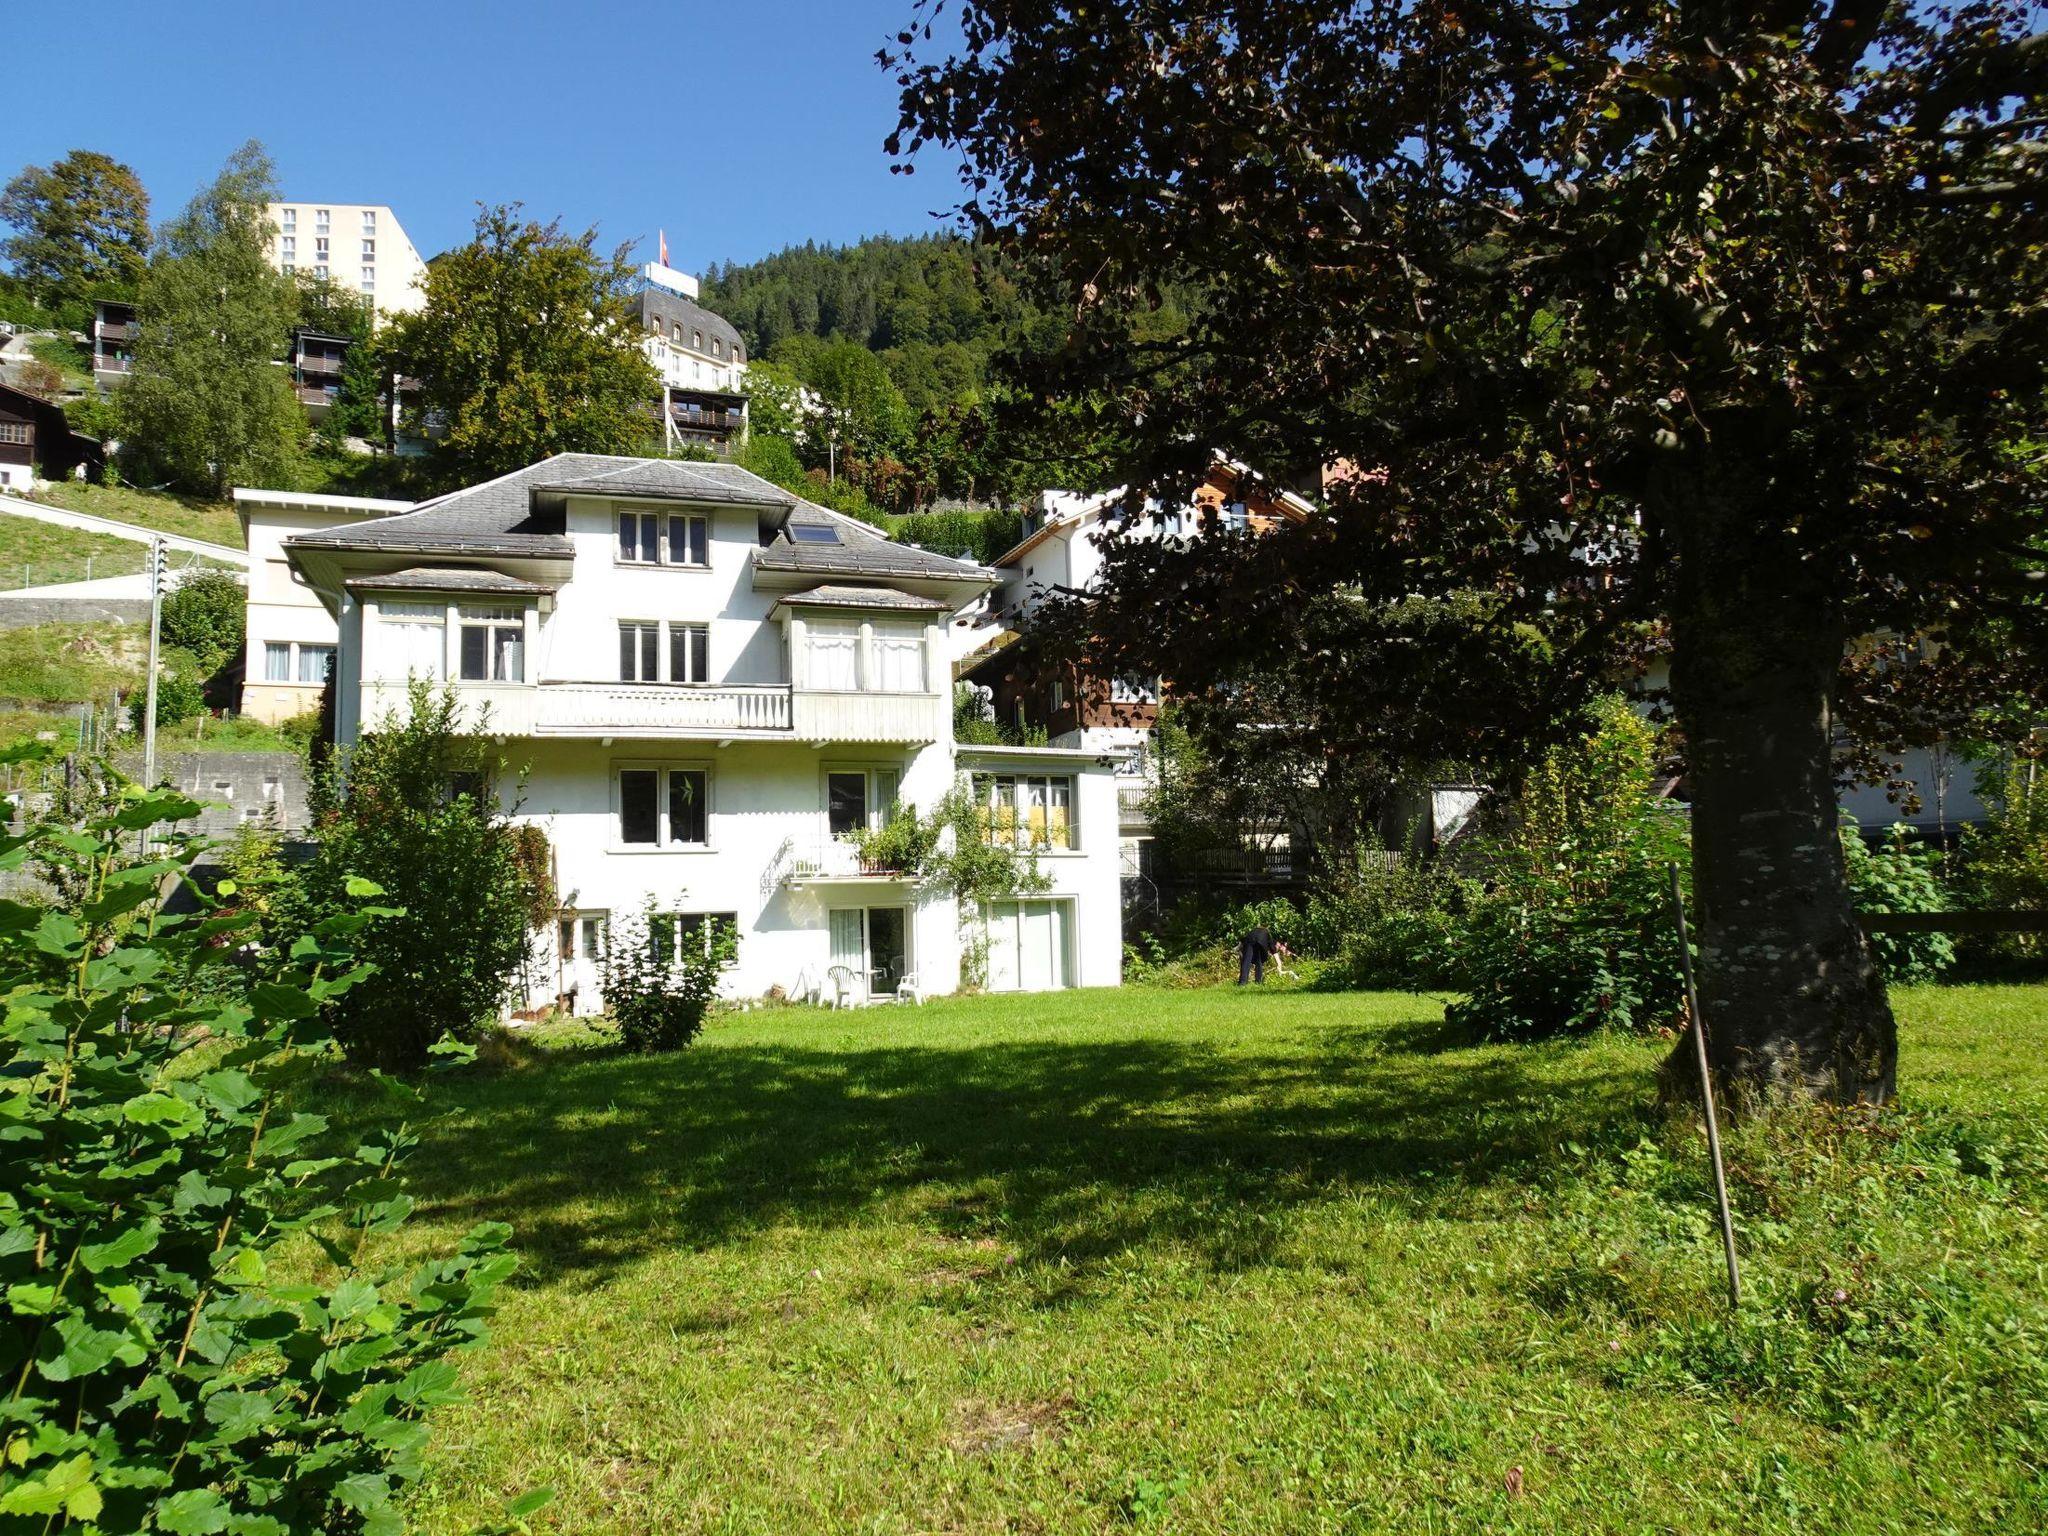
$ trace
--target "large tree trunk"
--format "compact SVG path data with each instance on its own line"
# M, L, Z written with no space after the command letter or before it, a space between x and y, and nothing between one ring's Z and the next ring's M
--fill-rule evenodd
M1808 563L1764 545L1758 535L1773 519L1753 518L1694 479L1675 525L1680 552L1672 616L1674 701L1685 736L1692 801L1694 880L1701 1002L1715 1075L1740 1099L1783 1087L1837 1102L1884 1102L1893 1092L1897 1033L1875 958L1854 916L1847 886L1832 765L1832 695L1846 639L1833 594ZM1666 1064L1666 1082L1676 1089L1695 1074L1687 1041Z

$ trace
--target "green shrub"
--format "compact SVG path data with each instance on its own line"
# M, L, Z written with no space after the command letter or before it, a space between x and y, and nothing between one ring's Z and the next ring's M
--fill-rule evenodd
M373 722L339 770L315 777L315 853L300 875L306 910L322 915L345 903L347 882L358 875L378 882L407 915L378 920L360 938L360 949L377 971L338 1003L334 1031L351 1060L399 1072L426 1066L430 1047L444 1033L471 1040L497 1017L527 959L535 911L552 903L534 888L527 834L504 815L498 799L499 747L494 738L466 729L452 687L437 693L417 680L410 688L408 711Z
M1964 890L1970 906L1995 910L2048 911L2048 774L2037 756L2007 751L1980 771L1979 787L1989 812L1983 825L1966 830L1962 845ZM1991 935L1973 941L1972 950L1986 958L1999 961L2037 962L2048 957L2048 933Z
M155 710L156 723L161 728L174 726L199 715L205 707L205 683L209 670L191 652L166 646L160 651Z
M290 717L279 723L277 729L280 735L303 753L308 752L313 743L320 738L323 726L323 716L320 710L314 709Z
M624 1047L639 1054L681 1050L698 1037L722 972L737 954L737 932L731 925L705 918L702 926L684 926L676 916L660 912L652 895L638 914L610 920L600 963L605 1006Z
M1492 873L1492 889L1452 934L1446 978L1466 996L1446 1010L1452 1023L1495 1038L1532 1038L1604 1027L1645 1030L1672 1022L1682 1003L1682 971L1670 904L1668 865L1689 865L1688 833L1682 813L1650 796L1656 742L1651 728L1618 696L1591 706L1585 738L1550 751L1526 785L1509 831L1480 841L1472 856Z
M159 632L164 643L192 654L209 676L241 651L246 627L246 591L243 584L231 571L205 568L190 574L163 600Z
M331 1043L320 1020L364 978L351 947L373 915L367 884L286 949L265 944L246 914L169 912L159 902L168 877L188 870L195 845L181 840L145 863L131 854L139 830L192 817L200 807L178 795L124 789L77 823L46 823L0 842L0 867L56 866L75 905L0 901L0 987L11 1000L0 1025L7 1066L0 1157L0 1359L13 1386L0 1473L0 1529L303 1535L400 1531L393 1495L423 1470L426 1413L457 1398L454 1354L481 1341L495 1289L513 1269L502 1224L475 1227L454 1254L403 1267L377 1262L374 1251L411 1213L398 1171L416 1139L403 1125L361 1133L331 1147L324 1117L294 1110L293 1084ZM318 1283L278 1284L276 1254L309 1239L333 1267Z
M1845 817L1842 835L1849 884L1856 909L1862 912L1925 913L1949 910L1950 904L1941 882L1942 857L1938 849L1913 847L1903 826L1894 826L1884 842L1873 848L1858 834L1854 821ZM1955 962L1955 944L1949 935L1938 933L1874 933L1869 940L1889 984L1907 984L1934 981Z

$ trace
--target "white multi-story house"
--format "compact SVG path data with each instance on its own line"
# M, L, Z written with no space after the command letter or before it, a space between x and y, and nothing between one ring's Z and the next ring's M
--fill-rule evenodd
M272 264L284 274L307 273L330 280L370 301L378 315L414 312L425 303L420 285L426 265L389 206L279 202L268 205L273 227L269 252Z
M979 969L998 991L1116 983L1121 955L1115 785L1108 764L1086 750L967 747L952 738L952 680L941 637L949 618L989 590L990 571L890 541L869 526L810 504L733 465L566 454L395 515L288 538L285 556L337 623L337 739L342 748L406 707L409 678L451 682L465 708L482 709L526 771L517 814L547 832L563 903L547 994L597 1006L596 953L611 914L638 910L649 895L687 934L729 920L740 934L729 993L812 995L850 978L855 994L947 993ZM963 915L953 897L900 872L865 867L848 835L904 806L928 810L964 778L991 809L993 833L1036 853L1046 890Z

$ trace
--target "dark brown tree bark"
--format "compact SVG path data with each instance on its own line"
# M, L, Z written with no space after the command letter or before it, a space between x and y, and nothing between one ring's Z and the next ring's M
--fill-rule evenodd
M1774 519L1754 516L1715 470L1674 499L1680 556L1672 613L1672 695L1685 739L1693 821L1693 870L1701 996L1713 1070L1737 1102L1783 1087L1842 1103L1883 1103L1893 1094L1897 1033L1881 974L1850 903L1832 763L1835 730L1831 697L1848 634L1832 582L1808 559L1758 536ZM1684 1042L1666 1065L1666 1084L1696 1094L1690 1044Z

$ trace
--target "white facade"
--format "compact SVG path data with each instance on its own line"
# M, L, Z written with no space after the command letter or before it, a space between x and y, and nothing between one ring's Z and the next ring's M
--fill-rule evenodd
M316 709L338 640L337 622L318 597L292 570L284 552L285 540L295 535L408 511L412 504L404 501L241 489L233 492L250 560L241 713L272 725Z
M300 272L328 278L346 290L370 300L379 315L414 312L423 306L425 264L389 206L306 202L277 202L269 205L272 227L269 255L273 265L287 276Z
M951 738L951 677L941 639L949 615L987 585L985 572L915 552L921 574L853 576L800 562L858 553L872 567L893 549L861 525L797 502L813 532L798 541L765 481L718 465L735 495L545 494L548 535L451 536L443 549L396 542L446 516L432 502L413 515L289 550L339 620L338 735L343 747L405 705L408 677L450 678L464 703L483 706L526 770L516 814L546 831L564 908L529 1003L564 999L581 1012L599 1007L593 945L610 917L638 913L651 895L663 913L734 921L740 944L724 988L731 995L892 995L907 982L925 996L955 991L987 949L991 986L1115 985L1122 963L1115 789L1108 766L1086 753L959 748ZM966 774L982 793L1006 794L1048 884L1019 907L963 915L952 895L900 874L865 870L844 828L879 824L894 804L929 810Z

